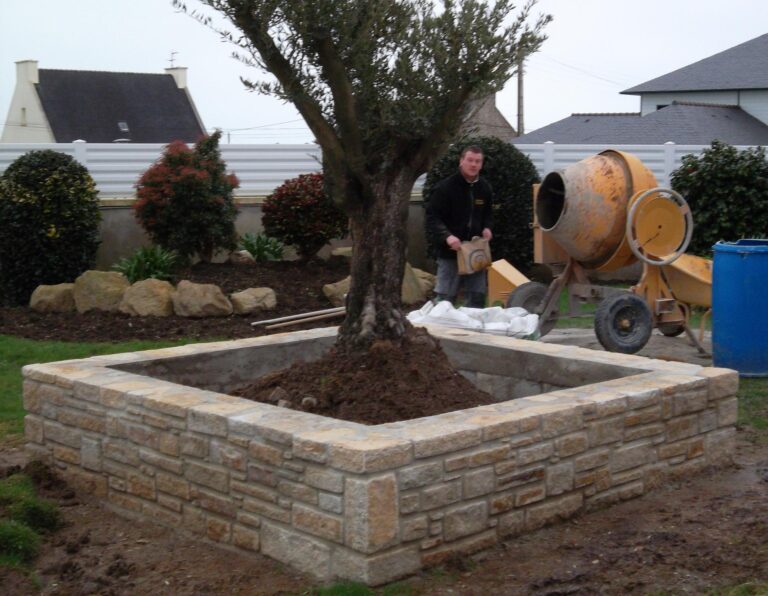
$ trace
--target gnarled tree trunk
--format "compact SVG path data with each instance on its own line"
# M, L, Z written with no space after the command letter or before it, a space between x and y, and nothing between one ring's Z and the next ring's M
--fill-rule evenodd
M401 172L372 182L371 193L374 199L350 210L350 227L353 243L353 254L351 264L351 284L347 300L347 315L342 325L337 344L342 349L365 349L376 339L398 340L406 330L407 321L401 307L401 290L407 246L407 219L411 192L415 179L409 174Z

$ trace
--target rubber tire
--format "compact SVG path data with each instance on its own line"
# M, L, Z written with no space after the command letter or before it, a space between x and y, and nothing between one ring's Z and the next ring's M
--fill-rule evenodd
M611 296L602 300L596 309L594 327L596 335L602 346L608 351L629 354L634 354L640 350L647 344L653 329L653 321L651 311L643 299L632 293L628 292ZM626 321L629 325L628 329L622 329L621 321Z
M508 297L506 304L506 308L517 307L521 307L530 313L536 313L538 308L543 301L548 290L547 286L538 282L527 282L522 284L512 291ZM558 319L558 315L556 311L550 319L540 325L540 336L544 336L550 332L556 324Z

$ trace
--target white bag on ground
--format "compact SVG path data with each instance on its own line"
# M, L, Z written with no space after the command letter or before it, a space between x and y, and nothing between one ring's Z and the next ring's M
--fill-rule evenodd
M534 336L538 325L538 316L534 314L529 314L525 309L518 307L509 308L493 307L482 309L462 307L457 310L448 300L436 303L428 302L420 309L412 312L407 315L408 320L413 324L433 324L456 328L468 329L498 335L522 338Z

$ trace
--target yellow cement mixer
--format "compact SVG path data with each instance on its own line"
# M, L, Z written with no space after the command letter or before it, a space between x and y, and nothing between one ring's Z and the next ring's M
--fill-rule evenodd
M562 289L567 287L569 296L569 316L578 316L580 305L587 302L598 303L594 325L599 342L609 351L635 353L645 346L654 327L670 337L685 332L700 351L705 352L688 327L690 305L711 306L712 261L685 254L693 232L693 222L690 209L683 197L673 190L659 187L653 174L633 154L608 149L563 169L547 174L539 187L535 202L536 223L547 238L561 248L566 258L564 270L548 287L537 282L523 283L508 295L507 306L521 306L540 315L539 331L543 336L553 328L559 315L558 304ZM643 270L639 283L627 291L591 284L586 271L612 272L637 262L642 262Z

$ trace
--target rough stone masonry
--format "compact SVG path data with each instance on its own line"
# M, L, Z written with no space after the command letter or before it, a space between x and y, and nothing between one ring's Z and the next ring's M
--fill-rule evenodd
M666 481L729 459L734 449L738 377L733 371L431 327L456 367L499 400L497 404L402 422L369 427L227 396L228 389L298 359L316 358L333 343L336 329L319 329L257 338L26 366L24 376L25 429L30 452L53 464L68 480L98 496L120 513L191 531L211 541L267 555L324 580L341 577L377 586L439 563L457 553L470 553L583 511L641 495Z

